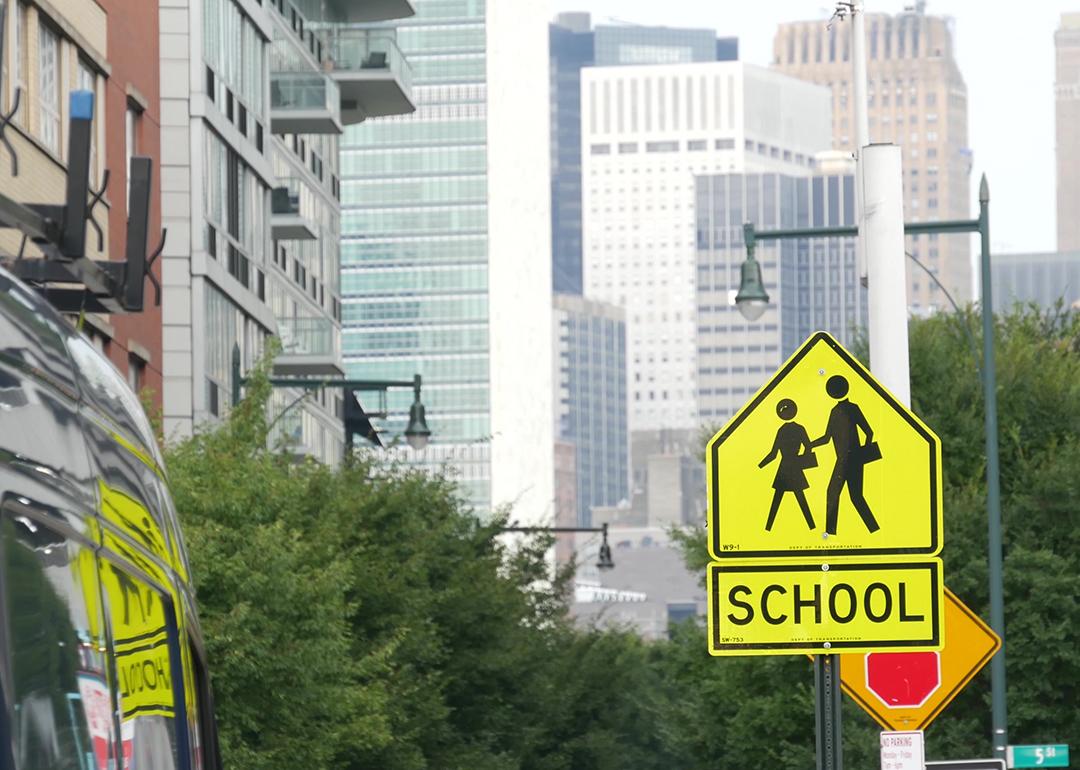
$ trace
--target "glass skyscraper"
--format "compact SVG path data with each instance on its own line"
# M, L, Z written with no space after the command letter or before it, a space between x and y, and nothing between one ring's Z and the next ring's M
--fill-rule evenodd
M705 175L696 177L698 335L698 409L704 424L721 423L733 414L813 331L826 330L847 346L867 324L866 289L860 284L853 238L820 238L758 242L757 255L771 303L779 313L758 323L747 323L732 300L740 285L740 268L746 257L742 227L748 221L761 230L854 225L854 176L848 173L824 173L803 177L771 173Z
M423 396L433 443L421 455L402 448L408 460L437 468L451 466L470 502L483 511L507 499L538 498L527 506L538 515L551 512L553 481L550 365L551 313L547 143L547 39L542 14L534 32L526 22L543 4L529 0L503 8L487 7L482 0L414 0L417 16L396 24L398 46L412 66L415 115L353 126L341 141L343 353L349 377L373 379L423 377ZM401 433L413 394L404 391L388 394L386 427L389 433ZM542 196L536 201L529 175L539 176ZM503 158L501 175L488 169L491 158ZM543 139L534 150L528 132L542 133ZM496 91L505 95L497 102L488 100ZM543 286L535 286L534 275L543 275Z
M719 60L719 53L729 54L734 53L732 60L737 58L737 42L732 52L729 39L725 39L725 46L719 47L715 31L705 29L618 25L598 25L595 30L595 66L690 63Z
M615 506L629 499L629 457L626 386L626 329L622 308L576 295L560 294L554 300L557 399L556 414L556 436L574 447L576 492L576 526L592 526L591 509L598 506Z

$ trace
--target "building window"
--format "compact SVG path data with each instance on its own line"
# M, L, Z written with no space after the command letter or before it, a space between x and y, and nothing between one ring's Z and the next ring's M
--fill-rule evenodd
M610 145L606 144L594 144L590 146L590 154L595 155L610 155Z
M45 146L54 153L59 154L60 140L60 97L59 38L46 24L40 24L39 29L38 63L39 71L38 83L39 87L38 101L39 109L39 137Z
M629 142L627 143L620 143L618 146L618 150L620 154L632 154L638 152L638 144L635 142Z
M732 150L735 148L735 144L734 139L730 138L723 138L715 140L715 149L725 149Z
M138 125L142 114L135 105L128 103L125 118L125 176L126 182L125 199L128 203L128 208L130 211L130 177L131 161L138 151Z
M15 55L14 80L8 103L11 104L14 97L14 87L21 88L20 108L13 119L19 124L25 127L27 123L26 119L28 98L26 83L27 62L26 58L28 54L26 7L25 3L20 1L14 4L15 12L12 16L14 27Z
M679 144L678 141L659 141L655 142L646 142L646 152L650 153L665 152L677 152L679 148Z
M145 383L145 375L146 363L138 356L134 354L129 354L128 359L128 384L134 393L139 393Z
M101 110L101 106L97 104L96 83L96 75L94 71L81 57L78 62L78 89L88 91L94 95L95 106L91 128L89 170L89 179L92 187L96 187L98 182L97 149L97 133L98 115Z
M693 151L703 151L707 149L707 140L690 140L688 143L688 150Z

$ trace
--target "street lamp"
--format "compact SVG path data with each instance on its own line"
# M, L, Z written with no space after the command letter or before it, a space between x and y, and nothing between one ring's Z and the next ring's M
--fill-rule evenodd
M744 224L744 238L746 245L747 256L741 267L741 277L740 286L735 298L736 307L747 321L752 322L758 320L768 306L769 298L764 286L760 265L755 259L754 254L755 247L753 226L749 224Z
M543 533L565 533L588 532L600 532L602 536L601 544L599 549L597 562L595 566L602 571L611 570L615 565L612 556L612 551L608 541L608 524L604 523L601 527L528 527L510 526L501 528L500 532Z
M978 219L904 223L903 230L906 235L979 233L980 239L981 295L980 302L983 330L983 352L980 376L983 388L984 404L988 534L988 574L991 628L1002 639L1002 646L991 660L991 690L992 747L995 758L1005 758L1008 746L1005 650L1002 520L1000 482L992 281L989 227L989 188L984 174L979 187L979 214ZM744 225L747 260L743 265L743 285L747 284L747 265L753 262L753 250L756 239L780 240L785 239L859 236L858 228L854 226L831 226L755 232L752 222ZM740 305L744 317L750 318Z
M354 431L378 446L382 446L378 436L356 398L353 391L372 391L384 393L391 388L413 387L414 400L410 408L410 417L404 434L410 447L418 451L426 448L430 440L431 432L426 422L425 408L421 400L422 375L416 374L411 381L386 380L322 379L294 377L268 377L271 388L292 388L310 391L333 387L343 388L344 410L343 418L346 448L351 448ZM234 343L231 362L232 388L232 406L236 406L241 401L241 389L248 383L241 371L241 355L239 345ZM296 399L285 411L299 403L301 399Z
M425 417L425 408L420 399L421 383L421 375L414 375L414 401L410 408L410 418L404 434L410 447L418 451L425 449L429 442L431 432L427 425Z

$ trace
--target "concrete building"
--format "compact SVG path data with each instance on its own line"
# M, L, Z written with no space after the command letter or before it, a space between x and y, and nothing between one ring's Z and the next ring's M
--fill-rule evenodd
M893 16L877 13L866 13L867 101L870 141L889 141L904 148L904 216L907 221L968 218L972 215L970 182L972 155L968 145L968 90L954 56L953 23L948 17L926 15L922 0L912 10ZM833 94L833 147L839 150L854 151L854 102L851 81L850 25L819 22L781 23L773 42L773 68L792 76L831 87ZM972 299L971 253L968 235L924 235L907 239L907 250L929 267L959 303ZM908 306L915 314L948 309L948 300L916 265L907 264Z
M163 257L164 425L168 437L189 435L197 424L224 414L231 391L231 350L239 344L244 371L252 366L272 334L283 344L274 366L276 375L341 376L339 257L340 228L338 138L344 127L372 117L411 112L407 67L393 43L392 30L375 32L346 25L411 15L409 0L376 2L340 0L169 0L160 11L163 220L170 233ZM342 392L329 389L293 408L278 423L279 436L300 451L332 463L342 456ZM283 409L298 393L276 390L274 408Z
M906 221L965 219L971 217L970 178L972 155L968 145L967 89L955 58L951 19L924 14L925 2L919 0L912 10L896 15L866 13L869 135L872 142L891 142L903 147L904 208ZM855 135L849 23L834 23L828 29L822 20L781 23L774 39L774 68L789 75L832 87L832 135L835 149L854 152ZM931 269L960 304L973 298L969 238L965 235L908 237L907 249ZM915 314L949 307L943 293L915 265L908 263L908 304Z
M560 443L568 442L575 448L575 526L592 526L591 510L598 506L613 506L629 499L629 450L627 425L626 374L626 340L624 314L620 308L574 295L556 294L554 300L554 330L555 432Z
M631 432L632 503L630 512L616 511L611 524L641 522L656 527L679 526L698 523L703 519L706 505L706 486L703 459L703 437L699 430L658 429Z
M697 430L697 329L695 176L714 173L776 172L809 174L814 153L829 147L829 90L769 70L733 61L654 66L594 67L582 70L584 246L584 287L586 295L624 307L627 321L628 391L631 430ZM763 324L777 322L766 313Z
M1057 249L1062 252L1080 249L1080 192L1080 13L1063 13L1060 18L1060 25L1054 35L1055 57L1056 168L1057 174Z
M757 322L747 323L732 301L741 279L740 267L747 256L740 223L748 221L765 230L854 224L855 185L852 170L847 173L818 173L812 176L768 173L697 176L697 291L698 301L697 354L698 409L702 423L720 428L812 332L824 329L848 346L867 325L867 293L860 281L853 238L823 238L759 242L756 252L771 305Z
M548 33L542 0L453 4L435 0L415 0L416 16L398 25L397 44L413 66L414 115L350 128L342 148L344 355L349 375L366 379L422 375L432 443L421 455L404 450L406 459L434 469L453 468L465 493L480 512L502 503L514 503L519 522L551 521L554 513L551 251ZM412 394L390 395L388 426L404 426Z
M1080 251L1026 254L994 254L992 260L993 302L995 312L1008 312L1016 304L1034 304L1043 309L1055 308L1060 301L1066 308L1080 309Z
M590 14L582 12L560 13L548 29L551 66L551 115L552 241L553 287L556 292L582 294L581 131L581 71L583 67L701 62L738 59L738 38L718 38L713 30L627 25L592 25Z
M0 186L8 197L23 203L63 204L67 177L69 129L69 93L74 90L92 91L95 97L89 185L98 190L108 169L110 178L104 201L93 213L93 220L101 227L101 240L93 228L88 228L87 255L94 259L125 259L127 210L127 161L133 153L150 157L153 163L149 232L155 246L160 232L160 194L156 96L158 83L156 39L143 46L129 45L133 27L154 37L158 18L156 6L131 7L116 0L59 0L45 4L6 2L2 103L3 112L11 111L16 87L20 90L19 107L6 133L17 158L18 175L7 151L0 151ZM161 312L153 306L153 292L147 290L146 311L134 317L85 313L83 331L107 355L136 391L146 388L160 404L161 376ZM17 230L0 230L0 249L6 255L17 255L22 247ZM40 257L40 251L30 242L21 253L28 258Z

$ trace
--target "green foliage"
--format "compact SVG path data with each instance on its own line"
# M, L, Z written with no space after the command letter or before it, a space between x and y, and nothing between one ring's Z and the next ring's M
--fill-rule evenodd
M1080 695L1075 684L1080 666L1080 483L1080 315L1059 308L1048 312L1019 307L995 320L995 341L1004 544L1009 738L1011 743L1080 742ZM985 431L981 381L966 339L954 316L944 316L912 324L912 387L915 410L941 435L943 446L946 539L944 553L946 584L984 618L988 618L987 524L985 476ZM932 756L973 756L985 754L989 732L990 682L986 671L969 686L927 733ZM968 312L966 319L981 350L978 315Z
M361 452L336 470L267 450L266 403L270 392L264 366L254 376L247 398L220 429L199 435L168 453L170 476L191 554L228 767L242 768L323 767L390 770L598 770L679 768L811 767L815 756L812 670L808 658L796 657L713 659L706 654L704 630L692 623L677 628L669 641L646 643L627 631L576 630L566 617L567 573L550 580L547 539L536 537L509 546L498 533L509 512L484 523L466 507L452 479L418 473ZM1006 557L1005 578L1011 742L1080 742L1080 405L1080 317L1021 309L998 319L996 339ZM943 438L945 474L945 581L976 613L988 617L984 425L979 373L963 323L978 329L971 313L915 321L910 328L913 407ZM980 757L990 754L989 675L984 671L938 719L926 734L930 758ZM877 766L877 725L845 697L843 735L848 767ZM690 567L703 573L708 560L703 528L675 534Z
M995 330L1004 537L1009 729L1011 743L1080 743L1080 541L1080 314L1018 308L997 319ZM960 315L943 315L911 323L912 408L938 433L943 441L946 584L984 619L989 619L984 414L980 373L982 344L979 314L970 310ZM788 658L706 660L704 635L697 629L675 638L668 651L678 665L667 673L683 694L675 708L693 741L680 755L688 768L720 756L709 767L739 767L765 754L738 756L746 744L768 754L767 761L778 766L811 766L814 735L810 668L804 661ZM990 756L990 678L985 669L935 721L926 734L929 759ZM844 702L845 764L854 767L877 766L877 725L849 699ZM677 533L689 568L702 571L709 560L704 529Z
M224 759L229 768L293 768L346 768L480 770L662 767L656 734L638 729L661 711L657 673L647 665L651 649L631 634L575 632L566 618L567 572L551 578L547 557L551 539L531 536L509 548L498 534L507 514L485 524L464 504L452 480L395 466L374 453L353 455L337 470L266 449L269 386L265 361L252 375L246 398L219 429L202 433L168 453L167 462L190 553L217 704Z

